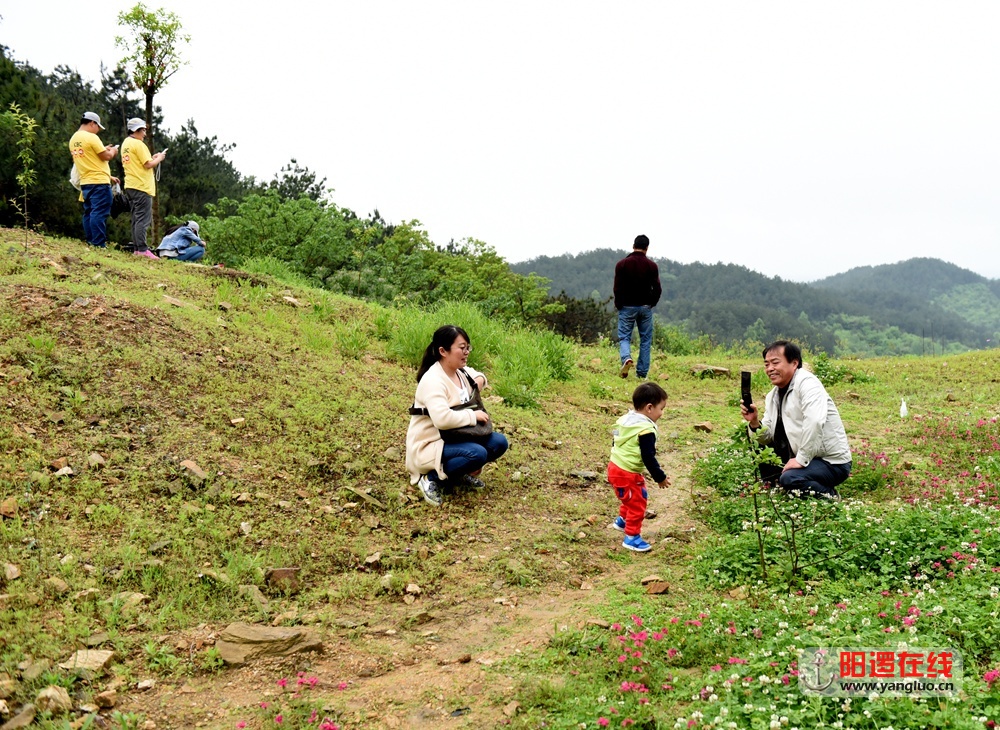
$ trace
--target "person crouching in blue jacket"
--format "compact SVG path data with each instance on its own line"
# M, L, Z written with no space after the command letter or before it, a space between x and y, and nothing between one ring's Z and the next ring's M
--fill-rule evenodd
M199 225L194 221L189 221L185 224L177 227L165 236L157 249L157 253L162 258L168 258L180 261L191 262L200 260L205 255L205 242L198 237Z

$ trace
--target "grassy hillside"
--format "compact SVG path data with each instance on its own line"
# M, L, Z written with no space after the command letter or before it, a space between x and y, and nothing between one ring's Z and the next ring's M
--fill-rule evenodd
M997 382L995 353L857 362L818 361L844 417L856 457L855 474L842 491L849 499L811 523L792 565L787 544L768 536L764 574L758 570L741 442L732 443L739 379L695 376L696 359L654 356L652 373L671 394L657 447L675 486L649 495L658 516L643 527L655 550L644 557L624 552L607 524L618 508L603 480L612 423L625 410L634 382L618 379L615 349L571 348L568 380L547 379L531 409L492 399L489 408L513 447L485 473L486 492L452 494L438 510L419 501L403 470L403 440L415 382L411 343L434 316L382 308L266 277L87 250L77 241L34 239L26 253L17 234L6 231L0 259L0 404L0 504L0 562L6 566L0 601L0 680L14 712L50 683L69 688L76 717L110 686L118 690L116 705L99 711L114 727L229 728L307 727L312 712L341 728L600 726L599 718L634 719L637 727L672 726L678 716L706 723L722 710L740 727L767 725L772 700L800 728L835 722L840 702L761 694L764 684L725 686L731 656L748 662L748 676L787 674L789 644L843 640L888 647L884 626L903 627L895 600L922 611L914 641L955 646L966 656L966 693L960 704L858 699L848 714L854 726L918 727L922 713L939 713L929 726L965 727L1000 703L983 673L1000 662L994 569L1000 566L995 528ZM224 668L213 644L232 621L314 628L324 640L324 653ZM474 349L499 394L533 364L515 358L543 345L511 330L506 341L466 309ZM107 673L88 679L56 666L84 645L116 652ZM666 633L633 662L618 663L621 627L637 632L636 617ZM977 559L953 578L929 564L930 540ZM667 595L647 596L639 582L653 572L672 585ZM298 585L268 583L268 568L298 567ZM710 364L757 370L757 363L718 357ZM39 717L39 728L65 728L64 719ZM765 380L755 374L755 397L763 398ZM791 518L778 499L774 520ZM747 701L766 710L740 714ZM898 418L903 396L912 416Z

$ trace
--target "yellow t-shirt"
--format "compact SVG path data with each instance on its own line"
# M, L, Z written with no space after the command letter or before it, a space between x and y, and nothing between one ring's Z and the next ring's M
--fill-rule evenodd
M69 148L74 162L79 172L81 180L81 185L98 184L110 184L111 173L108 161L100 159L99 155L104 152L105 148L96 134L79 129L71 138L69 142Z
M155 182L153 169L147 169L144 165L152 158L148 148L144 142L130 136L125 139L121 147L121 155L125 176L125 189L135 189L146 193L155 197Z

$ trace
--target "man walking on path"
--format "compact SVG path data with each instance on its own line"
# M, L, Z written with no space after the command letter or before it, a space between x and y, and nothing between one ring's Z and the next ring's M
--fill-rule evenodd
M633 252L618 262L615 269L614 288L615 306L619 313L618 333L621 363L620 376L626 378L634 363L631 354L631 340L633 328L638 327L640 346L636 374L641 379L646 378L650 367L650 357L653 334L653 309L659 301L662 291L656 263L646 256L650 240L643 234L635 238Z
M107 241L106 221L110 214L112 199L111 182L119 183L119 179L111 176L108 162L118 154L118 145L103 145L96 133L104 128L97 113L87 111L83 115L79 129L69 140L69 147L80 181L83 204L83 227L86 240L89 245L105 249Z
M129 135L122 144L122 163L125 174L125 193L131 204L132 240L135 246L135 255L156 259L156 255L149 250L146 240L147 231L152 222L152 204L156 191L153 171L165 157L165 151L151 155L144 141L146 134L146 123L140 118L131 118L127 123Z

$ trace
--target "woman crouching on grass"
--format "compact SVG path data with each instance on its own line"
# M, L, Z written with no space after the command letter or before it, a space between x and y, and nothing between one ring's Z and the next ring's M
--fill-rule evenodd
M437 329L425 352L417 376L417 385L406 441L406 467L411 477L411 483L418 486L425 500L436 507L442 505L442 487L446 484L461 485L478 490L486 486L477 476L485 464L495 461L508 450L508 441L503 435L494 431L487 435L451 437L446 444L440 432L487 422L489 418L485 411L468 409L460 410L451 409L475 399L475 390L485 388L488 381L483 374L466 366L471 348L467 333L458 326L446 325Z

